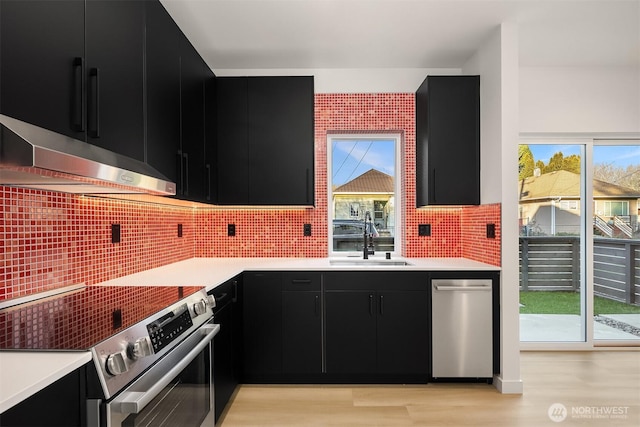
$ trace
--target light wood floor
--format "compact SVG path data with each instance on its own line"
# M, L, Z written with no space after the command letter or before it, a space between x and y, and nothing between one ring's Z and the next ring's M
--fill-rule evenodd
M221 427L252 426L369 426L532 426L640 426L640 351L596 351L592 352L522 352L521 373L525 389L523 395L506 395L498 393L493 386L478 384L438 384L395 386L266 386L246 385L239 387L231 405L223 416ZM552 422L548 414L550 406L557 403L563 404L567 410L567 418L561 422ZM619 411L618 417L606 415L606 411ZM586 414L587 411L600 411L600 416Z

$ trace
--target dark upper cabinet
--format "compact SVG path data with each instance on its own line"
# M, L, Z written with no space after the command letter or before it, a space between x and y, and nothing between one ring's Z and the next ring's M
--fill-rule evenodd
M42 1L2 0L0 7L0 113L28 122L76 139L85 140L84 121L83 72L85 7L82 1Z
M249 177L248 168L249 162L247 93L248 79L241 77L224 77L216 79L217 97L217 154L218 158L217 181L218 203L232 205L241 205L248 204L249 198Z
M418 207L428 205L476 205L480 202L480 76L428 76L416 92L416 201Z
M276 205L301 205L306 206L314 204L314 104L314 94L313 77L308 76L245 77L219 78L217 82L218 154L218 200L219 204Z
M95 0L86 0L85 44L86 54L85 74L87 93L87 142L141 161L145 161L144 101L143 97L144 77L145 2L135 1Z
M175 183L178 179L178 153L180 141L180 30L159 1L147 1L146 6L146 70L147 140L148 144L147 157L147 162Z
M249 203L259 205L314 205L314 197L314 139L314 92L313 77L295 76L291 77L250 77L248 83L249 151Z
M215 150L215 76L160 3L155 1L146 2L146 90L147 110L146 114L147 136L147 162L177 184L176 197L192 201L207 202L213 199L212 154Z
M178 181L178 193L184 198L191 200L205 201L207 192L205 162L205 85L208 68L186 37L180 36L180 88L181 96L180 111L181 133L179 156L181 156L180 169Z

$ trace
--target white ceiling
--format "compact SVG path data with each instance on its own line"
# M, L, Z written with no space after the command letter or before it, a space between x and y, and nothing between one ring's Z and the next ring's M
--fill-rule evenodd
M496 28L504 21L517 22L519 30L520 62L523 66L640 66L640 0L359 0L160 0L213 70L244 69L460 68Z

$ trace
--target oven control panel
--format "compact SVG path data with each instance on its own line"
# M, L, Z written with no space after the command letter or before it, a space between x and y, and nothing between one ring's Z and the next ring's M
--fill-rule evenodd
M193 324L191 316L186 303L182 305L153 322L147 325L147 330L155 353L157 353L189 329Z

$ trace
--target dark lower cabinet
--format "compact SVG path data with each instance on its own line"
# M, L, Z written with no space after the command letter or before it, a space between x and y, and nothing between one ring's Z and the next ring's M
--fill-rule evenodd
M375 373L377 369L377 350L375 300L375 293L371 291L326 291L325 296L326 324L326 369L328 374L366 374Z
M427 276L423 274L381 272L377 273L327 273L325 301L326 319L326 374L354 375L364 381L372 379L396 376L426 382L429 369L429 342Z
M283 375L318 375L322 373L322 308L321 275L317 273L295 272L297 273L283 273L282 314L283 364Z
M242 322L241 297L241 275L218 286L209 292L216 298L216 306L214 310L214 322L221 325L220 330L214 340L214 351L213 366L215 410L215 423L219 420L241 379L242 331L241 326Z
M87 425L85 401L86 401L86 393L84 389L85 379L85 368L79 368L4 412L0 416L0 426L25 427L41 426L56 427L82 427Z
M282 375L282 276L280 272L249 272L244 274L243 281L243 351L244 355L243 374L243 381L246 383L270 381Z

